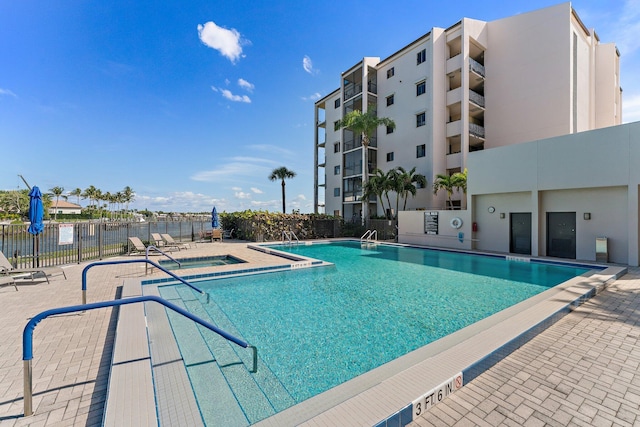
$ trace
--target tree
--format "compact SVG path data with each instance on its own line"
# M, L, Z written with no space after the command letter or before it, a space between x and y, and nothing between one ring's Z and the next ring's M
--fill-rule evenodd
M454 181L454 186L458 191L462 190L465 195L467 192L467 169L465 168L463 172L459 172L455 173L452 177Z
M129 203L133 202L135 199L135 193L134 191L131 187L127 186L122 190L122 200L124 201L125 205L125 214L127 214L129 209Z
M387 175L383 171L379 169L375 169L372 176L369 179L363 186L363 192L362 201L368 201L371 196L376 196L379 200L382 208L386 216L386 211L383 199L382 197L385 192L388 191L389 183Z
M296 172L289 170L284 166L273 170L269 177L271 181L281 180L282 192L282 212L285 213L285 180L286 179L292 178L296 176Z
M59 199L60 197L64 192L64 188L59 186L56 186L48 190L51 192L51 193L56 199L54 211L54 220L57 220L58 206ZM66 200L66 196L64 196L65 198Z
M409 193L415 198L417 191L416 183L421 188L425 188L427 185L427 180L424 175L415 173L417 167L413 167L408 173L403 167L397 167L398 175L398 179L401 184L397 187L400 191L398 199L401 195L404 199L403 211L405 210Z
M449 209L452 209L452 205L451 196L452 195L457 183L459 183L453 175L448 175L438 174L434 183L434 194L438 195L437 194L440 190L444 190L447 192Z
M82 194L82 190L79 188L77 188L75 189L69 193L70 196L74 196L77 197L77 204L80 205L80 198Z
M83 191L81 195L82 199L89 199L89 204L90 208L92 206L92 202L97 194L97 190L98 191L96 187L92 185L91 185Z
M395 122L388 118L380 118L376 116L375 111L363 113L359 110L355 110L346 114L339 123L341 129L347 128L352 130L356 134L360 134L362 138L363 154L362 184L363 188L367 185L369 172L368 157L368 150L371 138L379 126L386 126L392 129L395 128ZM368 200L363 198L363 212L368 213Z

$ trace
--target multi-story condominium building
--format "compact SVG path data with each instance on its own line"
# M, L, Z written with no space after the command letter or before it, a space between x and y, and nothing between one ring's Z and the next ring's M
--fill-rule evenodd
M385 59L366 57L342 73L339 88L315 103L315 169L314 211L338 215L351 219L367 213L383 215L382 209L373 198L366 207L362 202L363 150L361 136L339 126L340 120L351 110L376 111L378 116L392 118L397 128L379 128L371 140L368 152L368 172L378 168L385 171L401 166L407 170L414 168L427 178L429 184L408 201L407 209L444 209L446 200L444 192L435 195L432 186L437 174L452 174L465 169L469 152L547 138L621 124L621 90L619 80L619 52L614 44L601 43L595 31L586 28L569 2L539 10L489 22L465 18L446 29L435 28ZM465 206L464 194L453 194L454 206Z

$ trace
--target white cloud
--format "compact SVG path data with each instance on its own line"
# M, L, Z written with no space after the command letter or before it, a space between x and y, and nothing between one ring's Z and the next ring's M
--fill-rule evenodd
M234 196L239 199L249 199L251 198L251 194L250 193L246 193L241 191L238 191L234 193Z
M640 39L637 34L640 33L640 0L627 0L624 4L623 10L618 21L613 27L614 36L614 40L623 55L629 55L631 54L640 47Z
M213 21L208 21L204 25L200 24L197 27L199 37L203 44L218 51L227 58L234 64L242 56L241 35L236 29L228 29L217 26Z
M196 173L190 177L193 181L210 182L228 182L235 183L259 179L266 180L272 170L272 166L276 162L266 161L262 159L238 158L226 163L220 167L212 170L202 171ZM259 163L271 162L270 166ZM234 189L234 191L240 191L240 189Z
M267 211L270 207L272 210L276 210L279 206L281 209L281 201L279 200L271 200L269 201L252 201L251 203L252 207L262 209L267 209Z
M11 97L17 98L17 95L10 90L6 89L0 88L0 95L13 96Z
M242 191L242 188L240 187L232 187L231 189L235 192Z
M268 144L253 144L248 146L251 150L266 152L272 154L277 154L280 156L285 156L292 157L296 155L293 151L285 149L284 148ZM275 162L269 160L263 159L259 159L264 162L275 163Z
M305 55L302 62L303 66L303 69L308 73L313 75L315 72L313 68L313 63L310 57L306 55Z
M251 191L254 193L259 194L263 194L263 191L255 187L251 187Z
M241 78L239 78L238 81L238 85L249 92L253 92L253 90L255 86L249 82Z
M236 102L251 103L251 99L246 95L234 95L232 92L227 89L211 87L214 92L220 92L224 98Z
M302 100L307 101L315 101L321 98L321 94L317 92L308 97L302 97Z

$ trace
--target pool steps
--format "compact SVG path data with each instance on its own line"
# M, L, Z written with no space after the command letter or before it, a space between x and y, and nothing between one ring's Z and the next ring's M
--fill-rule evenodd
M168 312L173 327L180 331L179 344L189 377L196 394L205 398L200 400L200 409L205 423L209 425L245 426L266 418L294 404L293 399L259 358L258 373L250 374L248 370L252 362L250 352L232 345L226 340L198 327L194 323L186 322ZM236 336L242 336L219 307L213 302L206 304L206 308L192 291L182 286L163 288L162 293L163 297Z

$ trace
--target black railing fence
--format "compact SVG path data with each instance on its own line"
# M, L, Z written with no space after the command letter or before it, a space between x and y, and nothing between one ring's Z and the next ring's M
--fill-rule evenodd
M0 225L0 249L7 259L17 268L42 267L74 263L120 255L128 253L128 237L137 237L146 242L151 241L151 233L169 233L176 241L198 241L211 227L211 221L163 221L159 222L81 222L60 224L56 223L46 224L42 233L35 237L27 232L28 225L18 224Z

